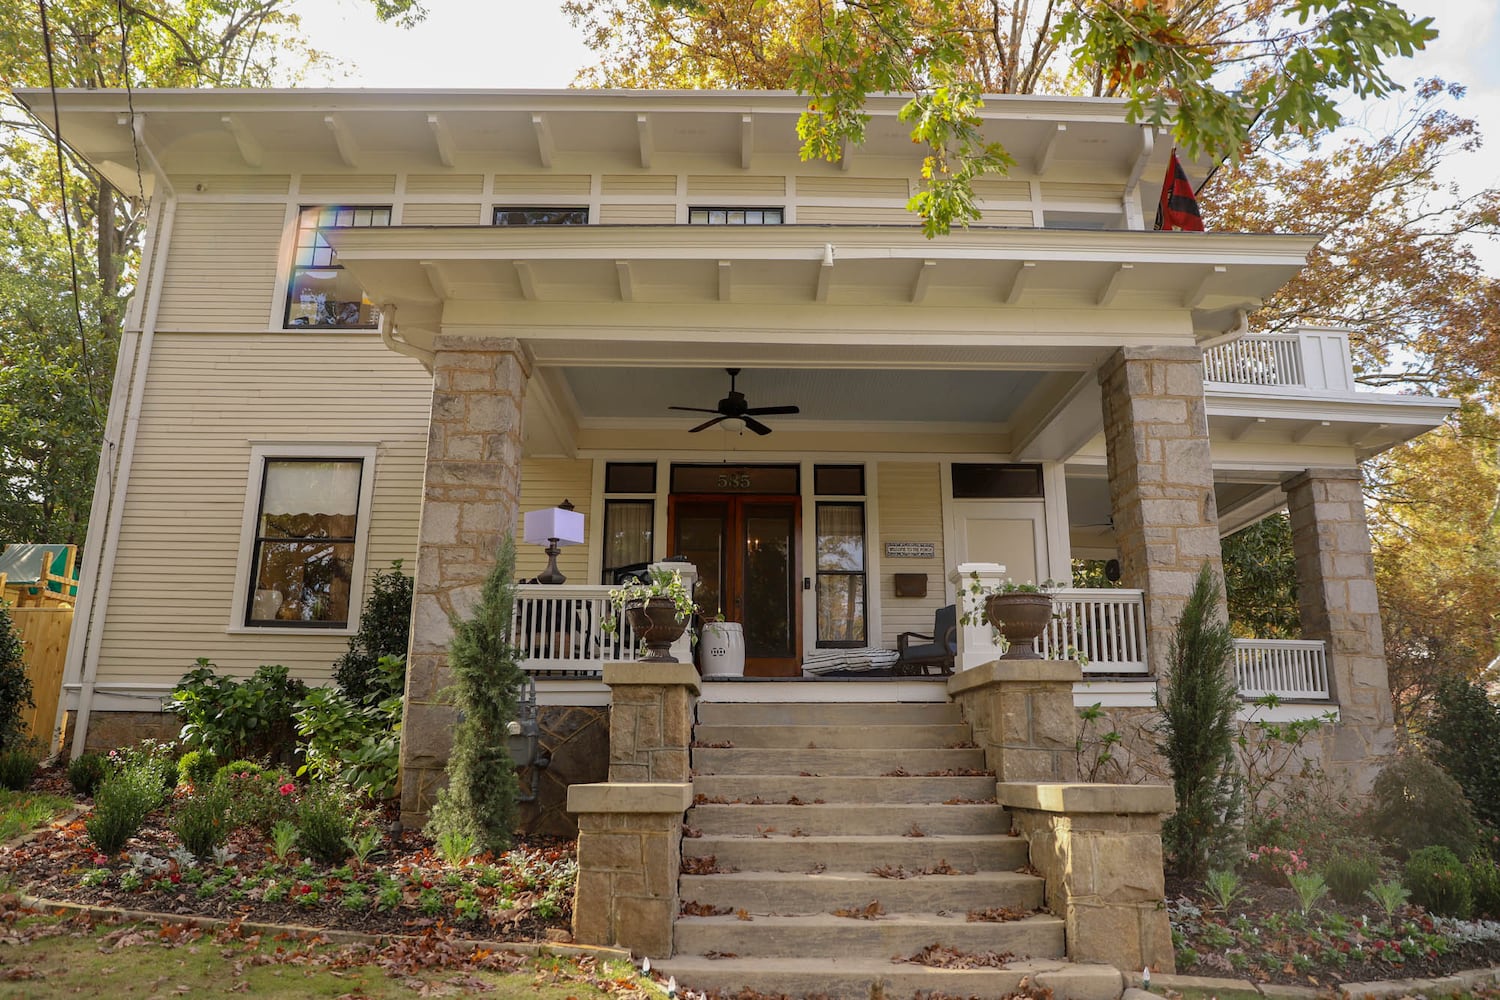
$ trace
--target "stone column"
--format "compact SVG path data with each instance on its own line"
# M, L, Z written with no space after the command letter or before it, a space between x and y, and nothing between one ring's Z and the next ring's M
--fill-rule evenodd
M1079 722L1073 699L1073 685L1082 679L1081 667L1073 661L1021 660L994 660L984 665L956 672L948 681L948 692L973 730L975 742L984 750L986 765L1002 781L1076 781Z
M690 749L695 701L701 686L696 668L690 663L613 662L604 664L604 682L611 688L609 782L687 782L691 780Z
M1163 973L1175 973L1175 958L1164 900L1163 856L1160 833L1162 816L1174 811L1173 789L1163 785L1001 783L997 787L997 799L1011 815L1013 826L1028 842L1030 862L1044 877L1046 909L1064 921L1067 958L1075 962L1103 962L1125 971L1147 968Z
M1331 696L1339 705L1341 721L1333 750L1334 762L1347 765L1384 756L1394 744L1393 718L1371 548L1358 469L1312 469L1284 478L1296 565L1302 636L1326 641Z
M517 340L506 338L441 335L435 340L434 378L407 671L401 752L402 823L420 828L443 780L457 713L438 694L449 682L446 653L451 634L450 616L466 617L492 568L502 537L515 530L519 497L522 404L529 372Z
M1124 586L1144 590L1149 664L1154 674L1164 673L1172 633L1201 566L1207 562L1222 576L1220 543L1203 388L1201 350L1195 347L1124 348L1119 349L1100 369L1112 512Z

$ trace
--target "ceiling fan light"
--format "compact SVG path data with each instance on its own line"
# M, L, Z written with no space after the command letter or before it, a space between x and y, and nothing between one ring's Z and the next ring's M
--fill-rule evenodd
M746 423L742 418L735 416L726 416L720 423L720 427L725 430L732 433L742 433L746 428Z

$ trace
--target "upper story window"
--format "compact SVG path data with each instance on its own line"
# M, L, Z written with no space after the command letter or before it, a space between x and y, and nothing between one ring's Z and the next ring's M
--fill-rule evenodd
M518 207L498 206L494 209L493 224L497 226L539 226L588 225L589 210L585 207Z
M779 225L783 223L783 208L754 208L694 207L689 209L689 223L695 225Z
M298 216L294 256L287 296L284 325L289 328L346 329L372 329L378 326L379 314L358 283L337 261L337 255L319 230L329 227L383 227L391 225L391 206L302 206Z

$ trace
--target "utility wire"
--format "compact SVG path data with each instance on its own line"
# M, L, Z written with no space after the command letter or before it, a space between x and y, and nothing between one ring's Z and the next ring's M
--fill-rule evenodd
M80 345L85 387L96 426L102 423L98 402L94 391L88 341L82 314L80 285L74 235L68 208L67 181L60 127L60 113L50 30L47 14L46 0L37 0L40 16L48 76L48 84L54 113L53 142L56 159L63 219L68 247L73 307Z

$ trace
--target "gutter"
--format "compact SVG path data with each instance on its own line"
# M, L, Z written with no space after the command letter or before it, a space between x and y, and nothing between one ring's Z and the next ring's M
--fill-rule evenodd
M80 684L76 717L69 752L70 759L78 757L84 750L96 681L104 626L118 549L125 504L161 298L161 292L178 202L177 194L145 139L145 117L137 114L131 122L134 140L167 199L159 217L160 237L150 251L148 295L139 337L138 358L126 372L123 363L117 367L117 378L129 373L131 381L125 407L118 464L103 506L109 511L104 537L91 588L86 593L81 589L70 640L65 678L77 677ZM100 498L96 495L91 517L100 512ZM66 698L59 701L59 724L65 707ZM112 400L111 421L117 414ZM101 469L107 465L101 452Z
M381 319L380 331L382 340L387 348L397 353L417 359L430 373L433 369L435 352L420 348L401 338L399 332L395 328L395 315L397 307L394 303L387 302L380 305Z

